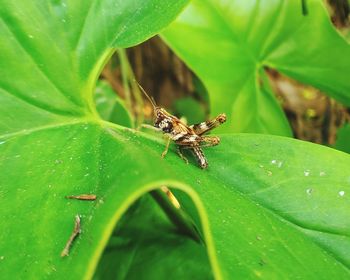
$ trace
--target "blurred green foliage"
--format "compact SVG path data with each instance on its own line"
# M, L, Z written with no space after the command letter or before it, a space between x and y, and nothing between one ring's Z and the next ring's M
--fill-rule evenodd
M335 144L334 147L335 148L341 151L343 151L349 153L350 153L350 124L348 123L347 123L337 131L337 139Z
M212 116L225 111L228 116L229 124L218 129L223 132L255 132L291 136L291 128L279 104L270 89L265 74L264 67L269 67L305 84L311 85L323 91L346 105L350 105L350 78L350 46L332 26L323 2L319 0L307 0L308 14L303 16L300 1L255 1L193 0L185 11L161 34L165 41L187 64L203 82L209 91Z

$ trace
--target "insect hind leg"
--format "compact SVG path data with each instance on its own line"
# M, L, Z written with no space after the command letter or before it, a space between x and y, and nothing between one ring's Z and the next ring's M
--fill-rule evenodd
M170 143L170 139L171 141L170 137L168 137L166 145L165 150L162 152L161 157L164 158L168 151Z
M207 159L206 159L202 150L201 147L197 146L193 146L195 147L192 147L192 150L195 156L196 157L201 168L204 169L208 167L208 164Z
M201 136L198 146L202 147L201 148L205 147L209 147L218 145L220 142L220 138L215 136ZM182 149L193 149L193 146L182 146Z
M226 121L226 115L224 114L219 114L218 116L211 120L204 122L203 122L196 124L190 126L194 131L199 136L217 127Z
M202 140L200 146L202 147L206 147L215 146L219 144L220 142L220 138L216 136L202 136Z

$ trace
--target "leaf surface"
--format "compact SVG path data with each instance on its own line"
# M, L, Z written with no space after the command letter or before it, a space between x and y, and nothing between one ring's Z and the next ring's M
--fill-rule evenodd
M4 39L0 45L1 66L0 85L0 214L0 273L6 277L21 279L90 279L118 221L131 205L144 194L163 185L181 190L178 194L184 210L188 212L202 231L213 275L217 278L287 278L344 279L349 277L349 252L344 249L349 242L349 213L350 173L344 167L350 164L349 155L316 145L278 137L253 135L223 135L221 144L217 147L205 150L210 166L207 170L200 170L192 158L188 166L177 156L173 146L165 160L160 157L164 144L162 138L103 121L97 114L92 93L99 71L114 45L132 44L145 39L174 17L185 3L178 1L150 1L136 5L137 1L113 2L118 7L114 9L109 1L89 2L72 1L64 2L10 2L2 1L0 35ZM164 274L162 269L180 261L179 254L202 256L200 262L204 266L203 249L182 236L175 240L185 242L180 246L165 234L163 244L154 244L153 250L147 251L148 242L143 242L135 252L147 261L147 255L165 248L173 253L161 252L163 265L157 266L156 270ZM61 259L60 254L72 231L76 214L81 216L82 232L74 243L69 256ZM154 19L149 12L157 4L162 10L163 20L150 23L146 33L140 26ZM66 195L97 194L97 201L68 200ZM135 28L140 32L128 33L128 16L134 12L141 17L132 16L138 23L130 23L130 32ZM125 265L137 266L137 257L130 263L127 257ZM145 220L145 228L153 225ZM182 266L175 266L178 274ZM104 21L114 18L114 23ZM93 19L97 26L91 26Z

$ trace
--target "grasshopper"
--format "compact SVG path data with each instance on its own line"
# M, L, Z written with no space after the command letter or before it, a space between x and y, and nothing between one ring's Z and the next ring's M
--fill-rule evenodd
M203 136L203 134L220 125L226 121L226 114L219 114L218 116L211 120L188 126L175 116L174 116L167 112L164 108L157 106L153 98L150 97L139 83L138 85L152 105L154 113L154 127L159 130L161 130L164 134L168 136L166 147L162 154L162 159L167 154L171 139L173 140L177 146L179 156L188 163L188 161L182 153L181 149L190 149L198 161L200 167L204 169L208 167L208 163L202 150L202 147L206 147L218 145L220 142L220 138L215 136Z

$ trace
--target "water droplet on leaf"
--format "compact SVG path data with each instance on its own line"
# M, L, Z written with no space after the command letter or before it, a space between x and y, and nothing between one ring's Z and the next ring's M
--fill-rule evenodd
M308 188L306 191L307 194L310 195L312 194L313 190L312 188Z

